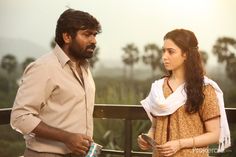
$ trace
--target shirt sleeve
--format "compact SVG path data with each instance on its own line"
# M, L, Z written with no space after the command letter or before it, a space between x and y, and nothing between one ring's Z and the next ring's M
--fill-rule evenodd
M208 86L205 86L204 92L205 98L203 104L200 109L200 115L203 121L206 121L220 116L220 110L217 98L215 91L215 89L210 85L206 85Z
M47 66L44 64L33 62L26 69L24 73L18 90L16 96L12 110L10 123L13 129L17 130L18 131L23 134L27 134L31 133L34 128L39 124L41 120L39 117L40 111L42 107L46 104L47 99L50 95L53 88L52 87L52 83L49 74Z

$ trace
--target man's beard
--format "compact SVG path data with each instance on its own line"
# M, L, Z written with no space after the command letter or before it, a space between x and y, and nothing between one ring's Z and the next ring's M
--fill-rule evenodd
M96 47L96 45L95 44L91 44L87 46L86 47L85 49L81 48L81 47L78 43L77 44L74 40L69 47L69 53L71 56L77 60L80 60L89 59L93 57L93 52L95 51L87 51L90 49L94 50Z

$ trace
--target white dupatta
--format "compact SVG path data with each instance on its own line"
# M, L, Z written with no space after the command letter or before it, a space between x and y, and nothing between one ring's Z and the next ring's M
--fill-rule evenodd
M173 93L166 98L164 97L163 90L164 78L154 82L152 85L151 90L149 94L145 99L141 101L141 103L148 115L151 121L153 119L152 118L151 114L155 116L164 116L169 115L173 113L180 107L185 104L185 103L187 99L186 93L184 89L184 84L180 85ZM205 76L204 77L204 84L206 85L210 84L215 90L220 110L220 134L218 152L222 152L227 148L231 146L230 133L230 132L225 111L224 104L223 93L217 84L217 83L210 79Z

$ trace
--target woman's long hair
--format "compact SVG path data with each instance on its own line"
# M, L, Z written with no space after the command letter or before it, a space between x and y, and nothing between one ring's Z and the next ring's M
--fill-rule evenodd
M198 42L196 37L193 32L188 30L182 29L176 29L174 30L169 32L164 36L164 40L169 39L173 41L182 51L182 52L186 54L186 59L184 63L185 73L185 90L187 94L186 109L187 113L195 113L198 111L204 100L203 86L204 82L204 71L203 69L201 57L198 48ZM170 76L172 74L171 70L170 72Z

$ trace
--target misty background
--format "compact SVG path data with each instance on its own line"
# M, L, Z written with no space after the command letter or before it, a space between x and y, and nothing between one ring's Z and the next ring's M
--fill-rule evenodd
M18 87L18 83L26 66L31 62L52 50L55 44L54 39L54 34L57 20L62 12L68 8L76 9L88 12L98 19L102 26L102 33L97 36L97 46L94 57L90 60L92 73L93 73L96 86L96 96L95 100L96 104L111 104L140 105L139 101L146 97L149 92L152 82L165 74L164 68L160 61L161 51L164 35L171 30L178 28L188 29L194 32L199 42L199 48L206 71L207 75L218 83L224 93L225 106L235 108L236 104L236 10L236 0L49 0L0 0L0 108L8 108L12 107ZM122 120L99 119L95 119L95 131L94 140L108 149L124 150L124 125ZM21 135L12 130L9 125L2 125L0 128L0 157L13 157L22 155L25 146ZM151 123L139 121L132 123L133 131L133 150L140 151L136 142L136 137L141 133L147 131ZM231 152L235 150L236 140L236 125L230 124L231 135L234 146L228 156L235 156L236 152ZM109 155L105 157L113 157Z
M0 0L0 22L1 26L0 33L0 57L9 54L14 54L21 63L27 57L32 57L37 58L51 50L50 44L54 37L56 22L60 14L69 7L89 12L99 20L102 26L103 32L97 36L99 50L99 60L95 65L94 75L99 75L112 74L104 71L108 70L112 71L114 76L119 75L123 69L122 54L125 52L121 49L130 43L135 44L139 50L139 55L143 55L145 44L154 43L161 47L163 43L163 37L167 32L176 28L183 28L192 30L198 38L200 49L207 52L209 59L206 66L209 71L214 70L218 65L216 57L211 53L213 45L219 37L236 37L236 22L235 13L236 1L232 0L191 0L193 1L183 0L174 1L168 0L138 0L98 0L65 0L51 1L43 0L39 1L31 0L7 0ZM141 72L135 72L135 77L149 78L150 68L140 61L134 67L135 70L143 70L144 75L137 75ZM224 72L224 68L220 68L220 72ZM219 66L216 71L219 72ZM111 68L115 68L116 70L111 70Z

